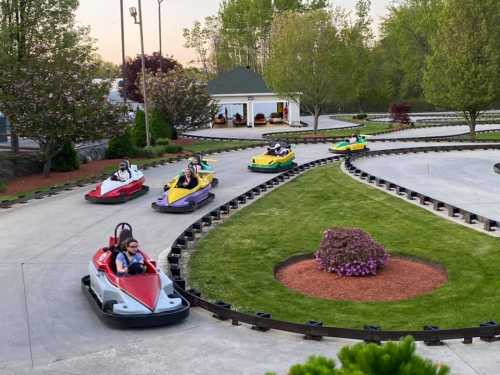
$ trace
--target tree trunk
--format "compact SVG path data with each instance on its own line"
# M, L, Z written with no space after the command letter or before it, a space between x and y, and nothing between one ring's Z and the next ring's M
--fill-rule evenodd
M50 174L51 166L52 162L52 158L50 156L44 163L43 169L43 173L44 177L48 178Z
M479 116L479 112L474 110L470 110L465 112L465 117L467 120L469 127L470 135L470 139L474 141L476 138L476 125L477 117Z
M19 138L16 133L11 127L10 133L11 137L10 136L11 150L12 152L17 153L19 152Z
M314 121L313 132L316 136L318 130L319 120L319 116L320 116L319 112L314 111Z

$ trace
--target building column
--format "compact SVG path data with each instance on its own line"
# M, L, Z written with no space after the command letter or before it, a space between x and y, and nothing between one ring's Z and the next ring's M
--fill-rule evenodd
M254 126L254 112L253 101L247 101L247 124L253 128Z

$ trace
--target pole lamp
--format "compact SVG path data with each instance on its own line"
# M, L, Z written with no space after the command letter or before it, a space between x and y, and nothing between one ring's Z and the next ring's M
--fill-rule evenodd
M125 55L125 47L124 26L124 13L123 0L120 0L120 5L121 27L121 37L122 59L122 92L124 99L125 105L127 102L127 93L126 76Z
M162 2L165 0L158 0L158 10L159 30L159 50L160 60L159 64L160 68L160 72L164 71L163 70L162 48L162 25L161 8Z
M142 1L138 0L138 13L136 7L131 7L129 10L131 15L134 19L134 23L140 25L141 54L142 74L142 79L144 107L145 116L146 136L146 146L150 146L149 118L148 111L148 104L146 84L146 71L145 64L144 43L143 32L142 9ZM139 20L136 19L139 18Z

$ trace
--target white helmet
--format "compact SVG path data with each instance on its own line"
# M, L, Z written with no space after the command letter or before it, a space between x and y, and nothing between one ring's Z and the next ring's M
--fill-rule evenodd
M278 143L276 143L273 147L273 149L277 149L281 147L282 146Z

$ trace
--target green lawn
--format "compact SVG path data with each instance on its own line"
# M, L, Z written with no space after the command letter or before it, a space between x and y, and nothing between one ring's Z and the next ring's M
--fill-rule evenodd
M321 130L317 132L317 136L332 137L340 137L349 136L354 133L365 134L374 134L383 131L391 129L393 125L389 123L368 121L364 122L364 126L353 129ZM296 133L286 134L286 137L291 138L301 139L305 137L311 136L312 132L303 132L301 133ZM274 139L278 139L284 135L276 134L270 135L270 138ZM353 125L357 125L354 122Z
M188 145L182 145L184 151L193 152L213 152L235 147L244 147L253 145L257 145L262 142L248 140L227 141L205 140L196 140L194 144Z
M476 140L488 140L495 141L500 140L500 131L496 132L486 133L476 133Z
M365 324L379 324L385 329L422 329L423 325L430 324L444 328L476 326L481 322L500 318L500 251L500 240L442 219L418 207L354 180L342 172L338 166L329 166L316 169L279 188L250 206L243 209L200 241L189 265L189 280L191 285L213 300L222 299L240 310L249 312L264 311L272 314L274 318L303 322L313 319L322 321L326 324L345 327L360 328ZM294 254L312 252L317 248L324 230L333 226L361 228L369 233L393 254L412 255L440 263L447 268L449 280L445 285L430 294L405 301L368 303L324 300L305 296L287 289L274 279L273 272L274 265Z

